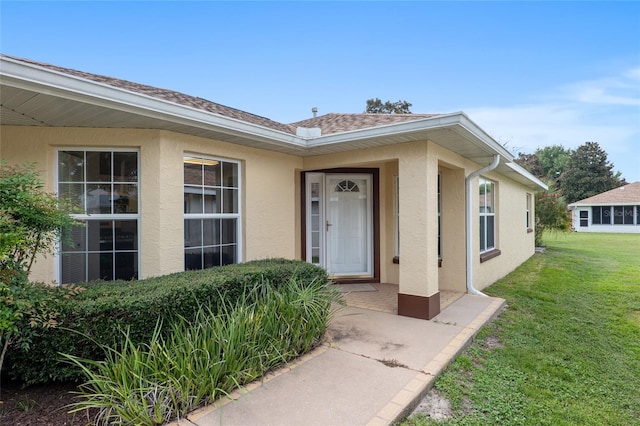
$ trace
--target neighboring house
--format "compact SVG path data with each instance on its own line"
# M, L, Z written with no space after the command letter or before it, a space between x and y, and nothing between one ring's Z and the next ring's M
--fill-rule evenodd
M518 165L510 153L462 113L389 115L367 114L327 114L288 125L185 94L4 55L0 57L1 109L0 157L10 163L35 162L46 180L47 188L78 201L87 211L76 217L87 224L74 230L72 244L64 244L56 256L38 260L31 278L66 283L95 279L134 279L267 257L301 258L324 267L336 280L344 282L382 282L399 284L398 314L428 319L440 313L440 290L475 293L510 272L534 253L533 192L547 186Z
M567 205L571 212L573 229L578 232L632 233L640 233L640 181L616 188Z

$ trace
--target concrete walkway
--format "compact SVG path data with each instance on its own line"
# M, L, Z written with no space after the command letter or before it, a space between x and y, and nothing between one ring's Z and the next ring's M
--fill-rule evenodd
M240 425L386 425L393 423L412 411L431 388L436 378L457 354L461 352L483 325L493 317L505 303L503 299L469 295L464 295L431 321L421 320L351 307L342 308L329 326L327 343L287 367L270 374L262 380L248 385L213 405L202 408L190 414L186 420L175 421L173 425L187 426Z

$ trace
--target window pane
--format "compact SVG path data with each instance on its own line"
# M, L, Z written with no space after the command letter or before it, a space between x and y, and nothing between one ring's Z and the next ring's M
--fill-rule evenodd
M610 225L612 222L612 217L611 219L612 213L612 208L609 206L604 206L606 207L601 207L602 211L602 216L601 223L604 224Z
M114 205L114 214L122 214L129 213L127 214L137 213L137 206L138 202L137 197L137 184L121 184L117 185L114 185L114 192L112 197Z
M67 198L77 203L84 211L84 184L72 184L60 183L58 186L58 198Z
M238 168L237 164L233 163L223 162L223 185L226 187L234 187L234 188L238 186Z
M636 218L635 223L636 225L640 225L640 206L635 206L635 216Z
M61 182L80 182L84 181L84 151L60 151L58 157L58 180Z
M221 229L222 239L222 244L232 244L236 243L236 219L222 219L221 221L222 231Z
M137 220L131 220L121 221L117 220L119 221L115 221L115 240L116 238L115 247L116 250L138 250L137 243L138 240L137 235Z
M88 182L111 182L112 178L111 169L111 160L112 152L96 152L88 151L86 154L86 173Z
M224 208L223 213L238 213L238 189L224 189L223 192Z
M211 164L205 164L204 169L204 185L209 186L221 186L222 181L220 176L221 172L221 167L219 162L210 160L204 160Z
M88 214L111 214L111 202L112 198L111 189L111 185L107 184L105 185L87 184L86 203L86 209Z
M203 219L203 245L205 246L220 245L220 219Z
M202 164L200 159L185 158L184 169L184 184L202 185Z
M202 220L200 219L185 219L185 239L184 243L185 247L198 247L202 246L202 230L201 226Z
M625 206L623 207L624 211L624 223L625 225L629 224L633 225L634 221L633 220L634 210L633 206Z
M86 251L86 230L84 226L74 226L72 229L66 232L62 239L62 251Z
M222 246L222 259L221 264L224 265L233 264L237 262L236 257L236 247L235 245L232 245L228 246Z
M623 206L615 206L614 209L614 224L623 224L624 214Z
M134 280L138 278L138 257L137 253L133 252L125 252L121 253L116 253L115 256L116 265L115 270L115 279L130 280Z
M220 255L219 248L215 247L208 247L203 249L203 268L209 268L215 266L220 266Z
M88 281L97 280L113 280L113 253L88 253Z
M495 248L495 227L494 229L495 217L493 216L488 216L487 219L487 240L486 249L491 249Z
M592 207L592 224L601 224L601 208L599 207Z
M193 270L202 269L202 249L199 248L195 249L185 249L185 270Z
M195 192L194 188L185 187L184 200L184 213L203 213L203 200L201 192ZM189 190L191 192L186 192Z
M484 251L486 248L485 224L485 221L486 217L482 216L480 218L479 230L480 228L480 251Z
M109 251L113 250L113 238L112 221L107 221L87 220L88 251Z
M86 281L86 253L79 253L69 254L65 253L61 255L61 284L66 284Z
M220 189L204 188L204 213L220 213L221 204L218 199L220 193Z
M115 152L113 155L113 180L116 182L137 182L138 178L137 173L137 152Z

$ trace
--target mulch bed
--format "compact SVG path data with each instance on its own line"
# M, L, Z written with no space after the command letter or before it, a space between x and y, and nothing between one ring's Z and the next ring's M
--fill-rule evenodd
M23 389L20 384L13 383L5 379L2 383L0 398L0 425L25 426L82 426L93 425L94 415L85 411L70 414L67 405L78 401L78 397L70 392L77 391L77 383L55 383L43 385L35 385Z

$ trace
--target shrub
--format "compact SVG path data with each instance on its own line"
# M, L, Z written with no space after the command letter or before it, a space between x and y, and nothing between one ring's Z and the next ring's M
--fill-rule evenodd
M224 307L217 314L201 306L191 320L180 318L169 325L170 333L162 338L162 326L158 323L148 345L135 345L127 334L121 350L105 347L106 362L87 361L68 356L71 362L83 369L88 380L80 389L84 401L74 404L77 411L87 408L98 408L97 424L134 424L147 425L162 424L176 417L182 417L200 405L211 402L241 385L263 376L266 371L281 365L307 351L322 337L330 317L331 304L339 298L339 293L318 280L303 284L293 277L287 284L276 287L266 285L245 293L234 307Z
M81 374L78 367L61 362L60 352L86 359L101 360L105 355L99 345L120 348L123 344L123 330L127 331L128 339L135 344L147 343L152 339L157 321L164 325L160 331L162 335L166 334L170 324L179 318L192 321L201 305L215 314L226 306L234 305L244 294L257 295L264 294L267 288L278 288L288 285L292 278L304 287L314 282L327 283L327 275L323 269L305 262L280 259L269 259L197 271L189 271L135 281L92 282L82 285L86 290L72 299L59 301L57 307L59 327L51 329L39 329L34 332L30 352L17 348L7 355L7 368L11 377L28 384L79 379Z

